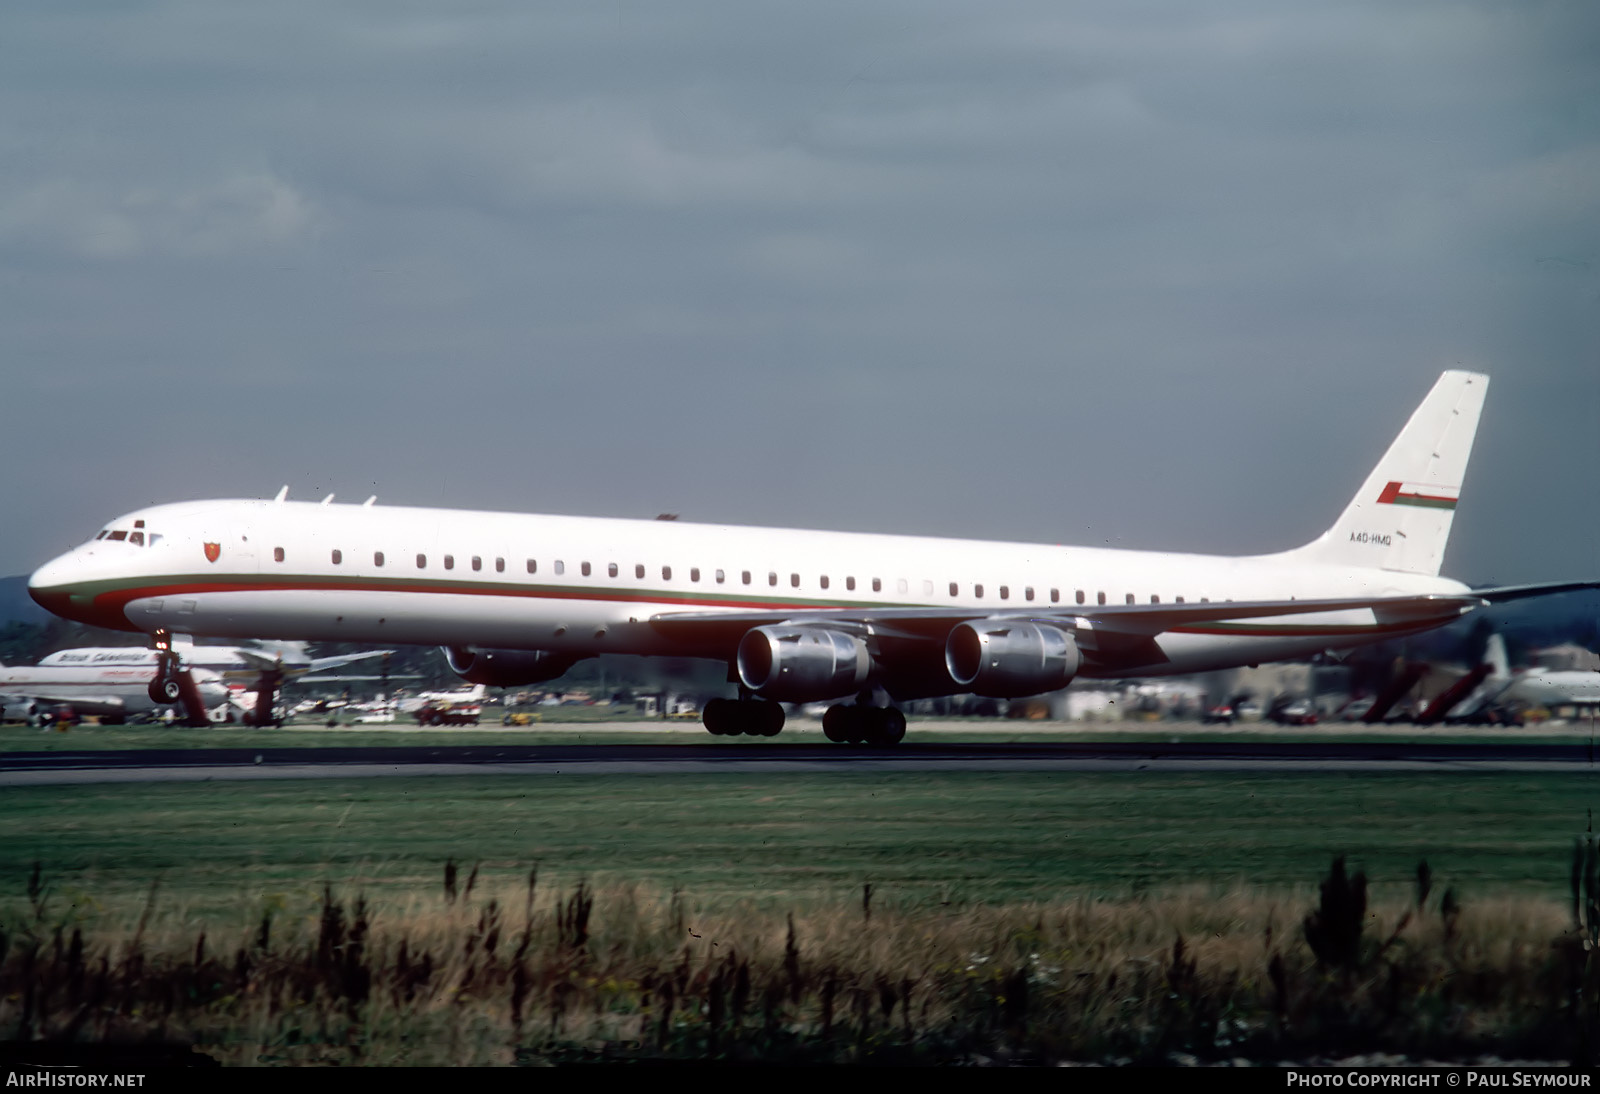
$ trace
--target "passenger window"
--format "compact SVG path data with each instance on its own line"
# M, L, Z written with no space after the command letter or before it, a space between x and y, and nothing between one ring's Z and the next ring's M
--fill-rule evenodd
M130 544L144 546L144 533L141 531L135 531L130 534L129 539Z
M505 569L505 561L503 557L496 557L495 562L495 568L496 572L503 573Z
M580 569L581 575L586 577L591 575L591 564L587 561L583 561L580 565Z
M342 564L342 551L338 549L333 549L331 553L331 558L332 564L337 565Z
M1201 603L1210 603L1209 597L1203 597L1199 598Z
M426 558L425 554L420 553L416 555L416 562L417 568L422 569L426 567Z
M881 591L882 584L880 578L874 577L871 583L872 591L877 592Z
M721 569L717 569L715 572L715 582L721 584L725 582L725 572Z
M1008 586L1001 585L998 590L1000 599L1008 599L1009 595L1009 591Z
M280 563L285 560L285 552L283 547L274 547L274 561Z
M445 570L453 570L454 566L454 557L450 554L445 554L442 559L442 565Z
M1058 589L1052 588L1050 592L1050 599L1051 603L1058 603L1060 599L1060 594ZM1081 601L1081 592L1080 594L1080 603Z
M1131 592L1125 594L1125 603L1131 605L1135 603L1135 596Z
M958 596L958 584L952 581L949 585L949 593L952 598Z
M1076 603L1081 604L1086 603L1086 595L1084 590L1080 589L1075 591L1075 597Z
M1107 598L1104 591L1099 591L1097 594L1097 603L1104 606L1107 602Z
M791 586L797 588L800 586L800 577L798 573L791 573Z
M741 580L743 584L747 585L751 584L752 579L752 575L750 571L741 571Z
M778 576L776 572L769 572L768 578L769 586L776 586L778 582Z
M1181 596L1176 596L1175 601L1176 603L1181 604L1185 603L1185 597Z
M635 569L635 573L636 579L643 579L645 576L645 566L642 564L636 564Z
M819 587L825 590L829 588L829 578L825 575L819 576Z
M557 575L564 575L564 560L556 560L553 565L554 573Z
M1151 603L1154 604L1160 603L1160 597L1156 594L1152 594L1150 600Z
M698 582L700 579L700 571L698 567L692 567L690 571L690 578L691 582Z
M482 561L481 556L471 556L471 568L475 571L481 571L482 565Z
M852 576L846 576L846 587L847 591L854 591L856 587L856 579Z
M1025 587L1025 600L1030 601L1034 600L1034 589L1031 587Z
M533 574L537 572L537 561L531 558L526 560L526 573Z
M374 565L381 568L384 564L384 554L381 550L374 552Z
M612 578L616 578L619 572L617 563L612 563L608 564L608 576Z
M662 576L663 580L671 580L672 571L670 566L662 566Z
M983 594L983 584L974 584L974 592L975 598L982 598Z

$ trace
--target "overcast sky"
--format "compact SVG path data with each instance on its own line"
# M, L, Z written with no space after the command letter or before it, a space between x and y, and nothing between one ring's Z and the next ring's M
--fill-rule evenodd
M1328 526L1442 368L1478 368L1494 377L1445 570L1471 582L1600 577L1600 3L1342 3L620 3L10 2L0 36L0 447L4 457L0 573L24 573L126 510L162 500L338 493L339 500L687 519L1237 553L1292 547Z

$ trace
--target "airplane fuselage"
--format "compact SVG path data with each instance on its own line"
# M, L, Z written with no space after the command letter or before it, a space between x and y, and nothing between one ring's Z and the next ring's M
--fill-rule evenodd
M944 609L981 615L1090 614L1101 606L1460 594L1467 586L1439 576L1305 562L1289 554L1227 557L936 538L397 507L345 506L285 501L225 500L155 506L117 519L96 538L36 572L30 584L35 598L59 615L121 630L183 632L214 637L488 646L586 656L605 652L730 658L725 637L691 641L664 634L651 620L684 612ZM1137 663L1087 664L1082 675L1180 673L1312 654L1424 628L1356 611L1180 626L1158 636L1159 656Z

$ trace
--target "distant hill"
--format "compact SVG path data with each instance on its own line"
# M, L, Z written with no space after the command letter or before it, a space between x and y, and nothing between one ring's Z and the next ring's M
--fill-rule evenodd
M37 605L27 594L27 575L0 578L0 625L10 622L20 622L32 624L45 624L53 617Z

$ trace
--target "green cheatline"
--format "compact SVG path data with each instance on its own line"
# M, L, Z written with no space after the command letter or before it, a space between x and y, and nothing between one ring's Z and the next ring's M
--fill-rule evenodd
M1457 505L1456 499L1407 495L1396 495L1392 504L1415 507L1453 510Z

